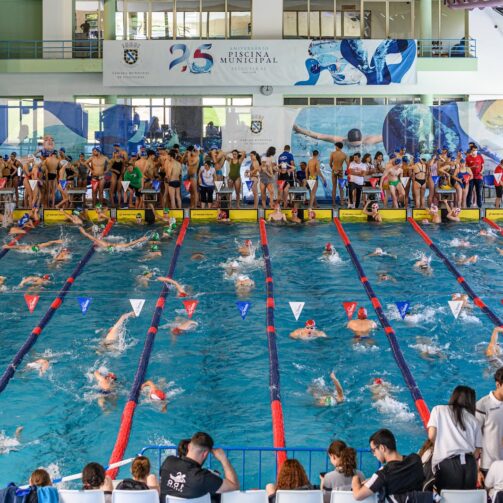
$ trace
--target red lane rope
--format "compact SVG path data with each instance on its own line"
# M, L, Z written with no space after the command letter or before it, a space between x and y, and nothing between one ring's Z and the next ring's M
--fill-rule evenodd
M30 227L24 234L19 234L12 238L13 239L9 242L7 246L12 246L18 243L31 229ZM0 252L0 259L2 259L7 254L10 249L11 248L3 248ZM39 222L35 223L35 227L39 224L37 223Z
M494 229L497 230L503 237L503 228L501 227L493 221L484 216L483 221L486 223Z
M274 322L274 284L272 274L272 266L270 258L265 221L262 217L259 223L261 242L266 271L266 332L269 350L269 383L271 407L273 435L273 446L277 448L285 448L285 435L284 420L281 401L279 363L276 341L277 337ZM278 472L287 457L287 453L284 451L277 452L277 466Z
M405 359L394 330L391 326L383 310L380 302L369 282L367 277L346 233L339 219L334 217L334 221L340 236L344 243L347 251L360 278L361 283L369 298L383 328L391 348L393 355L412 396L414 403L425 428L426 428L429 420L430 412L423 398L420 390L415 380Z
M142 384L144 382L153 346L160 321L161 316L165 306L165 300L169 292L168 286L164 284L156 304L151 323L146 335L144 347L139 360L137 369L127 402L123 410L121 421L115 445L110 458L109 465L118 462L122 460L128 444L133 423L134 414L139 398ZM189 219L185 218L179 232L168 273L169 278L173 277L181 247L183 243L189 223ZM113 479L117 476L118 468L113 468L106 473Z

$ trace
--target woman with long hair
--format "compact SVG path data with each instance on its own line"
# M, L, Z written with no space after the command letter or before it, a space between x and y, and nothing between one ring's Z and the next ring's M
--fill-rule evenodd
M276 495L276 490L310 490L312 488L304 468L297 459L287 459L283 464L278 474L276 484L271 483L266 485L266 490L270 503L275 503Z
M91 462L84 467L82 473L82 478L83 490L102 490L105 494L105 503L111 503L111 496L113 489L113 484L111 479L107 476L103 466L95 462Z
M435 486L439 492L443 489L475 489L477 482L477 462L482 444L481 428L475 416L476 406L476 397L474 389L462 385L455 388L450 398L448 405L440 405L433 408L428 425L428 437L434 444L432 467L435 478Z
M251 189L253 194L254 200L254 209L258 209L258 200L259 198L258 193L258 189L259 179L261 168L261 159L259 155L256 151L251 151L250 154L251 163L249 173L250 180L252 181L252 187Z

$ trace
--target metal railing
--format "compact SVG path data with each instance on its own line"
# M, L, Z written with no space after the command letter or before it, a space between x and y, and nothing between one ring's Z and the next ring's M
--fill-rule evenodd
M267 482L275 482L277 470L277 453L286 452L289 459L295 458L302 463L311 482L319 485L319 474L333 469L329 461L326 448L291 447L287 448L261 447L221 446L235 469L240 481L241 490L257 488L263 488ZM148 455L148 451L156 451L156 465L152 458L151 462L158 474L164 458L168 455L176 455L176 446L170 445L150 445L143 448L140 455ZM357 449L358 469L374 470L378 468L379 464L370 454L370 449ZM214 469L215 465L214 458L210 454L206 465L210 469Z
M86 39L61 40L57 41L47 40L36 40L0 41L0 59L99 59L103 57L103 41L99 39ZM477 58L477 45L475 39L417 39L417 57Z
M466 39L417 39L417 53L418 57L438 58L452 58L456 57L465 58L477 58L477 42L474 38Z
M71 40L32 40L4 41L0 40L0 59L99 59L103 57L103 47L102 40L94 39L75 39Z

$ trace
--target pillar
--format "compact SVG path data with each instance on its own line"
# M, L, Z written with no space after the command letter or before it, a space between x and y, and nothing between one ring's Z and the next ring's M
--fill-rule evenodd
M282 39L283 15L283 0L253 0L252 5L252 39L262 39L267 40L278 39Z
M422 94L420 97L422 106L423 105L427 105L429 106L433 105L433 95L431 94Z
M431 56L432 23L432 0L420 0L420 27L421 39L423 39L423 46L420 55L428 57Z
M103 40L115 40L116 36L115 29L116 5L116 0L104 0L103 30Z
M116 105L117 103L117 95L106 95L105 98L105 104L108 105Z

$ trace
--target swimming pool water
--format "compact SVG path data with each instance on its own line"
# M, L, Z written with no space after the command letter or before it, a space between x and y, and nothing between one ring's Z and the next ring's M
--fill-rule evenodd
M0 398L0 485L11 481L24 482L35 467L44 466L62 474L77 472L92 459L106 464L114 444L121 417L161 284L152 280L145 290L134 279L148 267L166 274L175 241L162 243L163 257L144 263L146 246L119 253L96 252ZM379 427L389 427L396 433L402 453L419 449L425 433L382 330L378 328L371 341L357 343L345 327L347 319L341 302L354 301L366 307L372 320L376 318L333 223L310 226L289 227L267 226L275 288L276 310L275 315L287 446L325 446L336 436L356 447L366 447L368 436ZM258 247L256 260L242 261L242 269L256 281L256 287L246 298L237 297L232 280L226 277L223 264L237 257L236 242L249 238L259 245L259 225L243 224L226 226L190 224L173 278L187 285L199 303L193 318L200 324L195 331L173 338L169 324L184 312L181 300L169 294L147 373L155 382L164 381L170 397L166 414L143 397L137 410L126 456L132 456L147 444L176 442L198 430L209 431L219 445L271 446L272 440L268 382L269 368L265 328L265 288L262 255ZM432 254L409 224L373 226L346 223L344 226L394 329L406 359L429 407L445 402L456 384L473 385L480 397L492 388L491 369L483 353L494 326L477 308L455 321L447 305L452 293L463 291L439 259L432 257L433 276L424 276L412 268L420 253ZM2 372L55 297L57 291L90 245L74 227L46 226L31 231L21 243L34 243L64 236L73 252L71 262L51 269L49 253L29 254L11 251L0 262L0 274L7 276L7 289L0 294L0 313L3 321L0 336L0 363ZM496 248L501 239L489 240L477 234L486 225L477 223L442 227L428 226L427 232L451 259L464 251L453 246L465 238L474 246L463 253L480 255L477 265L459 266L466 280L491 308L501 316L502 280L498 274L500 258ZM121 351L101 353L98 341L123 312L130 311L129 298L146 298L141 316L128 321ZM318 408L306 388L328 380L334 368L346 392L346 401L338 407ZM89 373L103 365L118 375L120 389L117 400L100 409ZM34 314L28 313L23 297L24 291L15 287L25 275L52 273L53 285L44 290ZM310 341L293 340L287 335L312 317L329 338ZM368 386L376 376L393 383L393 399L375 404ZM426 360L420 354L417 337L427 337L444 352L446 358ZM45 355L53 365L44 378L26 368L26 363ZM110 238L138 238L146 229L116 224ZM342 260L333 263L321 260L321 251L328 240L334 244ZM393 303L410 300L412 317L402 322ZM288 304L291 300L306 302L303 313L296 323ZM363 257L379 245L399 259ZM243 322L235 304L237 300L249 300L252 307ZM83 317L76 298L93 297L88 313ZM378 272L389 272L397 282L378 282ZM19 446L11 440L18 425L24 428ZM205 253L205 261L191 260L193 252Z

